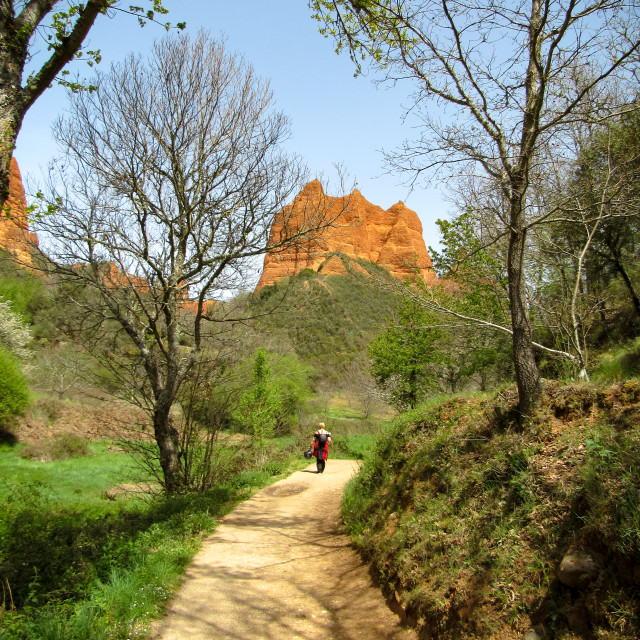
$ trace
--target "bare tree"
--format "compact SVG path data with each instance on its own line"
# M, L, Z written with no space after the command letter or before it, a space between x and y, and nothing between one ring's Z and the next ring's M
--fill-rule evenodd
M600 88L612 77L632 79L629 68L638 62L638 3L619 0L530 0L526 2L466 0L312 0L311 4L326 33L335 35L339 48L347 48L359 68L361 54L367 55L391 82L409 79L415 83L413 111L420 117L421 135L386 157L391 169L409 173L413 182L439 168L451 175L474 175L497 183L507 209L499 221L508 238L507 267L513 353L521 416L527 416L539 393L539 380L525 289L525 254L529 230L539 214L528 195L536 176L544 174L539 148L562 143L563 132L577 118L597 119L608 115L608 103L601 101ZM430 111L425 104L432 97L445 108L443 112ZM588 96L588 109L582 108Z
M139 403L151 415L166 491L181 491L185 481L185 460L180 448L180 435L172 423L172 409L181 387L202 360L210 328L220 332L234 319L234 306L221 301L244 284L257 257L267 251L279 251L298 242L308 243L320 229L331 223L319 207L285 207L307 179L299 158L285 154L280 146L289 133L287 118L272 109L272 96L267 83L258 79L247 64L225 52L225 48L202 33L192 41L188 36L168 37L157 43L146 61L133 56L96 79L96 92L74 95L68 118L59 121L55 132L64 154L53 166L47 191L53 214L42 217L38 232L58 277L63 280L85 324L75 338L89 340L111 374L128 385L129 399ZM269 235L275 219L280 233Z
M9 185L9 164L23 120L28 110L46 89L56 80L75 91L82 88L80 84L69 81L69 72L65 68L71 60L85 57L81 46L99 16L119 12L136 15L141 22L156 21L156 15L168 13L161 0L147 0L147 8L129 5L122 6L118 0L89 0L79 3L69 0L0 0L0 204L7 200ZM100 60L100 50L86 51L86 61L92 65ZM39 53L44 48L47 54Z
M64 394L73 389L79 389L86 385L90 375L90 365L85 355L72 348L59 347L39 354L37 365L34 369L35 387L41 390L57 393L58 399L63 400Z

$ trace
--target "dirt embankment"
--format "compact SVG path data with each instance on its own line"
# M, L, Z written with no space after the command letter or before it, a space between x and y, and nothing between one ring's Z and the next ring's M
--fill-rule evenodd
M95 399L91 402L70 402L49 397L37 398L22 417L17 419L10 429L0 436L7 440L36 445L63 434L72 434L91 440L99 440L105 438L149 437L149 431L144 431L144 426L148 424L148 419L142 411L121 401L107 397Z

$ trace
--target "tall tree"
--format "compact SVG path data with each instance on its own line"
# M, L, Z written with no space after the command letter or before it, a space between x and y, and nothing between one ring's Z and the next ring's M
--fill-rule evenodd
M636 314L636 325L640 317L640 293L630 274L636 263L637 249L640 238L640 212L639 207L640 189L637 182L640 172L640 111L635 111L599 128L585 141L578 159L578 169L571 186L590 210L601 208L601 223L594 232L593 251L588 266L592 276L606 282L620 276Z
M369 356L371 360L371 371L377 383L389 393L392 403L400 409L412 409L427 397L428 393L438 388L438 364L442 363L443 356L438 341L441 336L440 330L434 327L433 319L419 306L406 301L395 319L391 320L387 329L369 344Z
M421 135L386 157L392 169L408 172L413 182L437 167L455 175L476 175L496 184L504 204L504 216L497 219L508 239L506 262L514 362L521 416L527 416L539 393L539 380L525 289L525 254L529 230L539 214L529 196L533 181L545 171L539 150L551 144L561 151L564 131L576 118L597 119L607 115L607 104L598 102L602 85L615 76L622 80L636 62L639 45L637 3L620 0L500 0L490 3L479 0L311 0L317 18L323 22L323 31L336 37L339 49L347 48L359 68L365 55L393 82L408 78L415 83L415 103L411 108L421 116ZM444 108L444 115L428 109L425 102L432 97Z
M209 327L223 327L229 319L229 305L213 301L245 285L258 256L267 251L277 251L301 241L308 245L315 233L329 223L321 209L285 207L306 181L306 173L298 158L285 154L280 145L290 132L286 116L273 110L270 88L241 60L227 54L223 46L201 33L196 39L169 36L155 45L147 61L132 56L97 79L95 92L74 95L68 118L59 121L55 132L64 155L54 164L47 193L54 212L41 219L38 230L55 274L66 282L81 315L93 321L93 329L75 333L78 340L102 335L103 363L121 378L125 390L150 413L167 491L182 490L184 479L179 437L171 411L180 389L202 357ZM272 238L269 231L277 218L281 232Z
M109 11L121 11L135 15L143 22L156 20L156 16L168 13L161 0L146 0L147 7L125 5L117 0L90 0L80 3L69 0L0 0L0 203L4 203L8 195L9 164L24 117L31 106L56 79L76 90L80 86L65 79L65 68L70 61L81 56L83 43L99 15L108 15ZM87 51L87 61L91 64L100 60L100 51ZM47 54L42 60L36 54L37 48L42 46L42 42L46 42Z

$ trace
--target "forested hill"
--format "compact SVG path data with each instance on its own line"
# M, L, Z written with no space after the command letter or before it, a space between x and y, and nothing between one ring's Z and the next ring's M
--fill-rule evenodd
M247 297L246 303L255 314L275 310L262 318L256 330L263 336L268 336L269 346L276 350L293 349L300 358L315 367L320 375L338 379L353 361L365 357L368 343L379 334L399 304L394 294L376 285L370 275L388 279L388 274L384 268L364 260L356 260L336 252L327 258L344 264L346 275L324 275L309 269L260 289L254 294Z

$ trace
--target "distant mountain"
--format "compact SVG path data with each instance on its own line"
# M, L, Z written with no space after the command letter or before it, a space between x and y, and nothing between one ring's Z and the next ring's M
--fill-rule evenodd
M325 194L319 181L315 180L307 184L287 210L293 210L293 225L309 211L325 210L328 219L335 218L335 222L305 247L295 246L286 251L266 254L264 261L264 267L257 289L271 284L285 277L294 275L305 269L311 269L324 275L346 275L345 263L337 254L350 258L361 259L384 267L394 276L399 278L414 277L415 270L428 283L435 282L437 278L424 242L421 223L416 213L400 202L385 210L367 201L357 189L347 196L332 197ZM282 231L282 222L276 222L271 230L271 236L274 241Z

